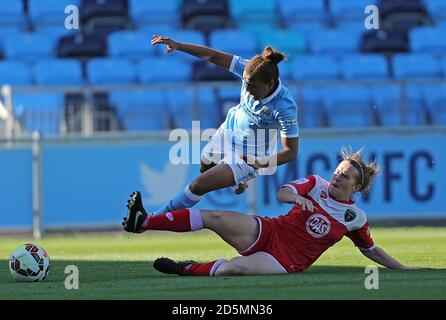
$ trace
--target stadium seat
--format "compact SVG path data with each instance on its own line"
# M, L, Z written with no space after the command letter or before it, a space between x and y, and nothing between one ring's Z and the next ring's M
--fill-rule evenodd
M127 8L127 0L82 0L82 4L80 8L80 14L82 22L87 24L90 19L101 17L125 18L128 15Z
M229 17L227 0L184 0L182 8L182 19L184 28L189 29L194 29L202 31L206 33L219 29L222 29L228 27L230 23Z
M446 51L446 37L444 36L446 33L446 27L442 28L418 28L411 30L409 35L410 43L412 51L421 53L444 54Z
M393 65L394 77L397 79L431 78L440 78L442 73L441 68L440 61L433 56L428 54L396 54L393 58Z
M259 40L260 49L262 50L267 46L272 46L288 55L293 56L304 53L307 49L305 36L302 34L292 30L282 30L273 30L264 32L260 35Z
M227 70L226 70L206 61L198 61L193 63L193 81L230 81L239 80L239 78Z
M176 27L180 25L180 11L181 0L165 0L161 1L157 0L129 0L129 15L136 26L141 27L147 25L168 25Z
M201 129L212 128L218 128L223 121L224 120L221 107L217 102L215 91L213 88L204 87L197 90L199 105L200 109L199 114L200 125Z
M342 29L336 30L329 30L325 32L321 33L314 34L310 40L310 48L312 53L319 54L339 54L352 53L357 52L359 48L360 38L358 34L353 33L348 30Z
M304 128L317 128L326 126L327 122L327 117L326 113L325 108L322 102L322 96L323 96L321 87L306 86L300 90L292 89L293 96L296 100L298 107L298 113L299 125Z
M313 22L312 23L308 22L302 23L304 22L297 22L287 28L289 29L287 30L293 30L298 32L303 35L304 35L305 39L310 39L315 35L319 33L322 33L327 31L327 26L321 23Z
M403 91L404 95L402 109L402 120L403 124L411 126L423 125L427 123L426 103L422 88L419 84L407 84Z
M18 86L24 86L33 84L32 75L29 67L26 63L15 61L3 60L5 61L0 61L0 86L7 84L13 86L17 85Z
M13 96L13 106L15 115L22 127L24 129L29 132L38 131L44 134L57 134L59 131L61 121L63 118L63 102L64 98L62 94L56 93L18 93Z
M258 53L258 49L257 42L254 36L249 32L243 30L233 29L225 29L212 32L209 37L209 44L212 48L233 54L238 55L244 58L249 59L253 56Z
M28 0L28 9L31 22L33 26L37 29L46 25L63 26L68 15L64 13L66 7L72 5L79 7L81 2L80 0Z
M92 35L84 35L80 33L76 33L76 34L65 36L59 39L58 47L57 52L58 57L72 58L87 59L95 57L101 57L106 55L107 51L106 43L102 39Z
M118 57L135 58L133 59L143 58L149 56L153 56L157 54L157 50L156 47L150 45L151 35L144 32L124 31L117 31L119 32L114 32L108 36L107 43L108 41L108 52L110 56Z
M235 23L239 26L243 26L245 24L255 24L260 25L262 24L277 25L279 19L277 12L277 7L276 0L264 0L260 1L256 0L246 0L242 1L236 0L229 0L229 12L230 16Z
M221 86L217 89L216 96L217 102L220 107L221 105L222 114L226 115L229 109L239 104L240 100L240 86L237 84L236 86L232 85L225 86Z
M25 17L25 13L23 4L24 4L22 0L0 0L0 28L5 27L18 27L23 28L26 22Z
M186 42L196 44L202 45L206 45L206 41L205 37L202 32L191 30L183 30L171 32L168 36L176 41ZM198 58L183 52L175 51L172 53L172 57L184 59L187 61L197 61ZM159 55L165 55L166 46L164 45L158 45L155 47ZM148 41L150 42L151 37Z
M168 110L166 107L166 100L162 91L156 90L140 90L136 91L114 91L109 94L109 99L110 105L116 108L118 117L121 121L124 130L133 131L165 130L169 128L169 115Z
M438 22L446 20L446 2L443 0L422 0L425 5L427 9L430 16L434 18Z
M4 41L4 50L5 56L9 59L19 59L33 61L40 59L49 58L54 57L56 45L55 41L48 36L44 34L40 33L22 33L17 35L12 35L8 37Z
M406 34L401 32L382 29L372 30L364 33L360 40L360 50L363 52L390 53L401 52L405 52L409 51L409 45L408 40Z
M301 1L278 0L278 10L281 17L285 22L287 26L291 26L298 22L300 23L304 21L317 21L322 22L327 19L327 13L324 2L323 0Z
M376 0L330 0L330 12L332 17L334 21L360 20L364 20L365 15L364 11L367 6L376 4Z
M90 60L87 65L87 73L89 81L92 85L101 85L124 84L132 84L136 82L136 69L134 65L129 61L125 59L119 58L96 58Z
M303 56L295 57L292 62L291 67L291 73L292 79L299 81L312 80L317 80L338 79L340 76L340 68L339 64L333 57L329 56L323 56L309 55L307 56Z
M426 101L426 106L430 121L429 122L436 125L446 125L446 86L443 84L436 85L430 85L424 86L422 90L424 95L425 103Z
M82 68L80 64L77 60L59 59L54 59L52 60L42 60L37 62L33 67L33 74L37 85L71 86L81 85L84 83L83 78L82 72Z
M341 73L345 79L353 80L356 79L384 79L388 78L388 68L386 58L381 55L377 55L372 54L368 55L347 55L342 58L341 67Z
M354 86L344 86L340 87L330 87L322 89L323 95L322 101L327 112L329 125L332 127L359 128L374 125L373 120L371 92L366 87Z
M421 0L379 0L378 3L380 19L380 27L386 29L405 32L416 26L424 25L428 24L430 20L428 16L425 8Z
M140 82L149 84L151 83L174 82L189 82L192 78L192 64L183 60L170 57L161 57L157 58L147 58L142 60L137 66L137 76Z
M74 29L67 29L60 26L49 25L45 26L42 26L38 29L36 31L47 36L48 37L57 44L60 39L64 37L76 34L78 31Z
M292 72L291 63L287 61L283 61L278 65L279 69L279 76L281 80L291 80L292 78Z
M4 48L4 42L6 38L12 36L16 36L16 37L22 33L23 33L23 31L21 27L17 26L0 26L0 59L2 59L5 57Z
M373 104L376 109L377 122L382 126L394 127L402 125L401 108L400 101L401 103L401 89L399 85L389 84L384 85L375 85L370 88L372 94Z

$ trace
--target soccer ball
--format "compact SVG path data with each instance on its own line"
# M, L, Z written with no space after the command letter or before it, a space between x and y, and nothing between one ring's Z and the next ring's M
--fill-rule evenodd
M35 244L28 243L20 246L13 253L9 261L9 269L12 277L19 281L30 282L43 281L46 277L50 269L50 258L43 248Z

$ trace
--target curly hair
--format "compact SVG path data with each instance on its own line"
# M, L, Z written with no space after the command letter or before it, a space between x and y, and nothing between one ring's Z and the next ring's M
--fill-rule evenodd
M267 83L273 80L277 82L279 77L279 73L278 64L287 57L281 52L270 46L267 46L261 54L255 56L247 63L246 68L246 72L252 76L259 76L263 83Z

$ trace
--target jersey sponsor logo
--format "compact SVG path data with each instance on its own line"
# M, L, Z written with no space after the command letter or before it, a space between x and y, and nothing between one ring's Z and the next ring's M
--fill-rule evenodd
M324 199L328 199L326 198L328 197L325 191L321 191L320 194L320 198Z
M306 222L306 226L307 232L311 235L316 238L321 238L325 236L329 233L331 226L331 224L329 220L324 216L320 214L313 214L308 218Z
M349 222L355 219L357 215L357 213L351 209L346 209L344 216L345 221L348 222Z

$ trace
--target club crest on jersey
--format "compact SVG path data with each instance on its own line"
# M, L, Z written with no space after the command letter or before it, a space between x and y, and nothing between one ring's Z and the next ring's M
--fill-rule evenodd
M345 212L344 218L346 222L349 222L355 219L357 215L356 212L355 212L351 209L347 209Z
M320 194L320 198L325 199L327 199L327 195L325 191L321 191Z
M325 236L329 233L331 226L331 225L330 221L324 216L320 214L313 214L308 218L306 222L306 226L307 232L311 235L316 238L320 238Z

